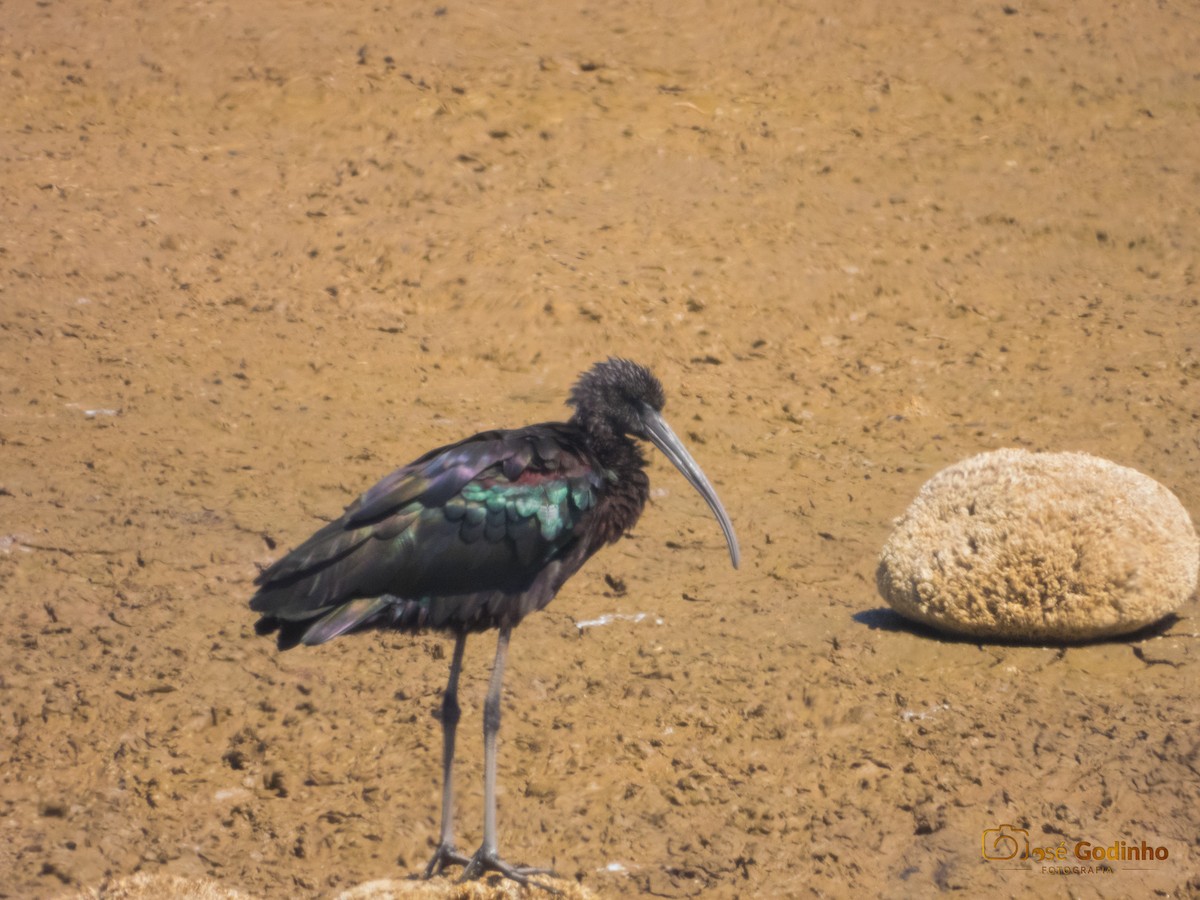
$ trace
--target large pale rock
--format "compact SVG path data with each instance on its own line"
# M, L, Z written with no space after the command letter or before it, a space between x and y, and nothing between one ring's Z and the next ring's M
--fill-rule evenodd
M189 877L166 874L154 874L142 872L127 877L114 879L99 887L91 887L70 895L64 895L62 900L256 900L247 894L206 877Z
M901 615L949 632L988 638L1049 641L1075 641L1127 633L1151 624L1181 605L1195 592L1200 571L1200 542L1187 512L1171 491L1140 472L1082 453L1033 453L1022 450L1000 450L973 457L944 469L925 484L884 545L876 580L881 596Z
M492 875L462 884L455 878L440 877L430 880L386 879L363 883L338 893L333 900L540 900L553 895L537 886L526 886ZM264 900L204 877L188 877L159 874L139 873L128 877L115 879L102 886L62 895L59 900ZM536 879L539 883L551 886L563 900L593 900L595 894L577 882L545 875Z
M553 894L541 887L521 884L493 875L477 880L461 883L456 878L437 878L430 880L406 880L385 879L360 884L337 895L333 900L539 900L556 896L569 900L593 900L595 894L578 883L555 876L540 876L535 879L539 884L551 887L557 893Z

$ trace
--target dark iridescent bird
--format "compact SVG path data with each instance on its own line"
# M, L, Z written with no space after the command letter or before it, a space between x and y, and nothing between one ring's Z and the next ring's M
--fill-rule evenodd
M250 608L262 615L255 628L260 634L277 632L279 648L319 644L346 633L366 629L443 630L456 636L441 718L444 736L442 821L438 846L425 871L426 878L453 864L465 865L464 880L493 870L524 884L543 870L510 865L498 856L495 814L496 750L502 677L511 631L526 615L547 605L564 583L597 550L628 532L639 518L650 492L644 459L634 437L656 445L700 493L720 523L735 568L740 555L732 524L709 482L662 416L663 386L649 370L625 359L597 363L579 378L568 399L575 411L569 421L485 432L429 452L384 478L350 505L341 516L260 574ZM484 709L485 769L485 815L483 844L469 859L457 851L453 840L451 771L459 712L457 686L467 634L495 627L500 634Z

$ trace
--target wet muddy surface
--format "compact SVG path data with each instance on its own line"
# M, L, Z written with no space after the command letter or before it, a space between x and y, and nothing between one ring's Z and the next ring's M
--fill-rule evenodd
M511 859L550 866L600 896L918 896L938 893L1196 896L1200 887L1196 598L1152 634L1080 647L999 646L941 639L882 610L873 571L890 527L928 477L955 460L997 447L1086 451L1147 472L1200 511L1200 296L1197 274L1200 29L1187 9L921 4L852 11L801 4L723 10L703 4L81 3L8 6L1 29L0 580L0 748L0 897L59 897L140 872L212 880L253 897L322 896L423 868L438 828L440 731L436 717L451 647L445 636L362 635L284 654L253 634L252 578L395 465L478 430L559 418L576 374L612 353L650 364L668 390L667 415L718 488L742 538L743 566L734 572L706 506L661 456L651 461L652 501L631 537L601 553L513 637L500 748L500 848ZM474 847L482 830L480 711L494 644L486 634L467 642L458 771L460 842ZM980 844L1004 825L1043 860L985 859ZM1098 862L1075 854L1122 843L1166 850L1166 858Z

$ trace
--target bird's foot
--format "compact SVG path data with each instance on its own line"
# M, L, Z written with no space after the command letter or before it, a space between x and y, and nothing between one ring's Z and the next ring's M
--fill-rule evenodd
M467 863L460 880L465 881L481 877L485 872L494 871L504 877L523 885L540 888L556 895L563 893L551 885L534 880L531 876L542 875L556 875L552 870L534 867L514 866L499 858L495 851L481 847Z
M423 877L427 879L440 874L450 865L467 865L471 860L458 852L453 844L448 842L444 842L439 844L424 871Z

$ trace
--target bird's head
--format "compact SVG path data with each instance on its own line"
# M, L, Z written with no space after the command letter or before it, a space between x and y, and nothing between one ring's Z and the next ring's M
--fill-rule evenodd
M583 428L595 442L604 443L622 434L652 442L688 480L707 502L719 522L727 542L734 567L738 565L740 553L732 525L710 482L662 416L665 399L662 384L646 367L625 359L611 358L593 366L579 377L570 394L568 403L575 408L573 420Z
M576 409L576 417L591 434L625 434L649 440L646 430L646 410L660 414L666 400L661 382L646 368L627 359L611 358L593 366L579 377L570 394L568 403Z

